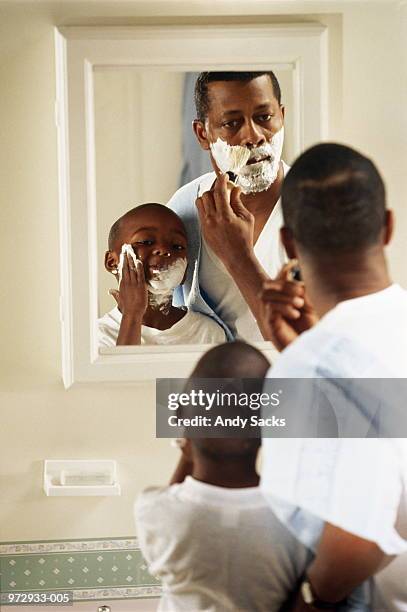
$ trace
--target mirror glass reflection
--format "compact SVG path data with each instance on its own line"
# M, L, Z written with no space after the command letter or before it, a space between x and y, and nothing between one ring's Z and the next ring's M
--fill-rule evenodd
M108 236L113 223L132 208L147 203L166 204L179 187L212 170L208 152L201 148L192 130L192 122L196 115L193 97L194 86L198 73L186 73L173 71L100 68L94 71L94 100L97 218L98 278L99 317L111 311L117 304L108 291L117 288L116 276L106 270L105 252L108 248ZM289 119L293 93L292 72L288 69L275 71L280 85L285 112L285 135L282 159L289 164L295 158L293 147L293 126ZM197 343L208 341L207 335L196 333ZM215 333L213 342L224 341L222 329L220 334ZM115 272L119 262L110 262L110 269ZM143 213L147 220L154 210ZM174 273L183 276L178 268Z

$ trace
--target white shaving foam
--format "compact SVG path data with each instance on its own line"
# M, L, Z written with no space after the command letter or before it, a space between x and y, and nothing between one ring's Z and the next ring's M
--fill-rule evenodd
M153 275L149 282L149 303L152 308L157 308L164 311L172 302L172 294L174 289L181 284L187 267L187 259L177 259L175 262L164 269L153 270Z
M152 308L156 308L163 311L167 309L172 303L172 294L174 289L181 284L184 276L187 265L187 259L177 259L175 262L162 269L157 268L152 270L152 278L147 283L147 287L149 295L149 303ZM142 261L138 258L130 244L123 244L120 255L118 267L119 287L122 279L122 273L124 262L124 258L126 254L130 255L133 260L135 266L139 265L143 265Z
M240 186L245 194L260 192L268 189L277 178L284 140L284 126L273 137L271 141L257 147L249 148L236 145L232 146L219 138L215 142L210 145L212 154L220 170L223 172L231 171L237 175L236 183ZM248 159L260 160L268 156L270 159L247 165Z
M245 166L251 155L251 151L246 147L238 145L231 146L219 137L216 142L210 144L211 151L218 167L223 173L230 171L236 174Z
M133 261L135 266L142 264L141 260L137 258L137 256L134 251L130 244L123 244L121 250L118 267L119 287L122 279L122 275L124 260L126 254L130 255Z

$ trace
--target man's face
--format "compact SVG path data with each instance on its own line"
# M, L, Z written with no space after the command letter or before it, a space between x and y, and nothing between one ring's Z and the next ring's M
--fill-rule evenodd
M130 244L138 258L143 262L146 280L152 280L157 271L166 269L178 260L187 258L187 238L183 224L179 218L169 210L164 207L146 207L124 217L121 223L120 230L114 245L114 249L106 254L105 266L110 272L118 266L122 244Z
M246 82L234 81L216 81L208 84L208 92L209 108L207 117L204 123L195 121L194 130L202 148L210 151L212 165L216 171L216 151L210 147L219 139L232 146L238 145L249 149L253 153L238 173L238 184L242 187L244 194L267 190L275 180L278 172L283 141L284 108L277 102L269 75L263 75Z
M283 110L275 97L272 84L268 75L263 75L247 82L233 81L216 81L208 84L209 104L208 116L204 125L208 143L201 143L205 149L209 149L209 142L215 142L219 137L231 145L246 146L250 148L270 142L273 136L282 129L284 121Z

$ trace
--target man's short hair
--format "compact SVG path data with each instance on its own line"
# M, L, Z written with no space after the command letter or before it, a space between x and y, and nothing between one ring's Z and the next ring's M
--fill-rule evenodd
M235 71L223 72L203 72L199 74L195 86L195 102L197 117L199 121L204 122L208 114L210 107L208 88L208 84L212 82L225 81L233 81L248 82L256 78L264 75L268 75L272 84L274 95L281 106L281 88L275 75L272 71L254 72L239 72Z
M364 249L379 242L386 216L385 187L382 179L373 162L358 152L347 146L331 143L323 143L310 148L296 160L284 181L282 191L282 206L285 226L291 231L295 240L308 252L318 254L341 253Z

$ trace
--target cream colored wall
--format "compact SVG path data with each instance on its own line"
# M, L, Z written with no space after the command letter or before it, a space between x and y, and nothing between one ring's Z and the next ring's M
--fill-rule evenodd
M107 291L116 285L115 280L104 268L103 264L109 230L114 221L134 206L147 202L166 203L178 187L182 164L182 100L184 73L164 71L104 70L95 73L94 82L96 172L97 222L99 274L99 312L102 316L116 304Z
M313 21L322 5L325 12L319 19L331 26L330 86L331 137L351 143L372 155L386 178L390 203L396 210L399 222L391 260L394 276L407 287L407 271L403 265L403 243L407 237L405 162L407 158L407 96L405 80L406 56L402 34L407 34L405 11L398 4L318 2L301 3L241 2L234 3L235 18L231 14L231 3L207 1L172 3L150 1L146 3L76 3L0 5L0 122L1 138L0 161L0 227L3 258L1 335L0 462L1 493L0 516L0 541L129 535L134 533L131 504L138 491L149 483L166 482L177 454L166 441L154 438L154 399L152 382L129 387L88 385L64 391L61 384L58 309L58 209L56 143L53 100L55 95L53 25L151 22L155 14L163 22L235 22L251 20L265 23L267 14L273 11L279 21L306 19ZM41 489L41 461L46 458L87 458L117 458L124 492L120 498L46 498Z

